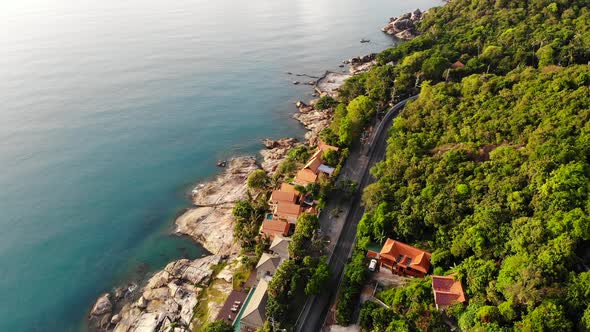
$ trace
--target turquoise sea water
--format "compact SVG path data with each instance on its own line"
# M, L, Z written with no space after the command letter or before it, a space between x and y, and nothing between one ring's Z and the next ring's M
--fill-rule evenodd
M384 49L393 42L378 30L390 17L409 10L440 5L440 0L291 0L232 0L101 0L19 0L0 3L0 331L77 331L83 329L83 319L96 296L118 284L138 279L179 257L199 257L204 251L188 240L170 236L174 216L189 203L185 196L194 184L216 174L215 160L242 154L252 154L261 148L260 139L267 137L302 136L303 130L291 117L296 99L309 99L310 87L290 84L296 78L284 72L321 75L325 69L337 70L342 59ZM371 43L359 44L361 38L371 39Z

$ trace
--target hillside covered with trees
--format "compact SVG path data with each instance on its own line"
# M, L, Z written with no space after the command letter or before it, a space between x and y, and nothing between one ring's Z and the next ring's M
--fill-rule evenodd
M367 302L359 314L364 331L398 331L447 330L454 325L465 331L590 331L590 1L508 0L457 0L428 12L420 26L422 36L380 53L378 66L347 81L341 94L344 104L366 95L377 105L385 105L393 96L399 98L419 93L419 98L407 106L395 120L390 132L386 159L371 170L377 182L366 188L363 196L366 212L357 229L357 248L346 270L337 308L337 319L344 324L349 322L362 285L367 277L363 259L369 242L382 243L388 236L433 252L432 261L435 274L454 274L464 285L467 301L443 312L435 310L429 278L412 280L406 287L386 289L376 295L392 309L383 308Z

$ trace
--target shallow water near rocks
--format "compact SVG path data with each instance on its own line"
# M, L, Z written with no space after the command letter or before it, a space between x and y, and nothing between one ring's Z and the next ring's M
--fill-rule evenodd
M378 30L392 16L410 10L442 4L437 0L398 1L392 0L254 1L158 0L101 1L23 0L0 3L0 214L0 331L83 331L84 317L96 297L102 292L141 278L179 257L197 258L204 251L188 239L171 236L172 222L178 211L190 204L186 197L195 183L206 180L220 170L214 164L233 155L252 154L262 147L259 140L266 137L302 136L304 130L291 117L296 99L309 99L310 86L292 84L293 79L305 82L309 79L285 74L289 72L319 76L327 69L338 70L341 60L384 49L393 42ZM358 43L362 38L370 39L371 43Z

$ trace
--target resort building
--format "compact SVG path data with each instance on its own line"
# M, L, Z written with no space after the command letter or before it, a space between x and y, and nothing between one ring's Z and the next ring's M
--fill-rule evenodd
M323 152L330 150L337 151L339 151L339 148L334 146L329 145L320 140L318 144L318 149L322 151Z
M291 242L290 238L285 237L280 235L276 235L273 240L269 248L269 250L279 256L283 259L288 259L289 257L289 249L288 251L289 243Z
M282 183L281 184L280 191L287 192L291 192L300 195L299 191L297 191L294 185L284 182Z
M258 283L256 287L249 296L248 302L245 308L241 314L240 323L240 332L253 332L262 327L266 319L265 310L267 299L267 295L268 281L263 277Z
M305 168L303 169L298 171L294 179L294 182L299 185L304 186L308 185L308 184L317 182L318 178L318 174L309 169Z
M442 310L454 304L458 303L462 303L466 301L462 285L460 280L455 280L453 274L448 276L432 276L432 285L436 307L438 310Z
M300 185L305 186L311 183L314 183L318 181L320 175L323 174L327 176L331 176L334 171L334 168L323 164L321 157L324 152L333 148L338 149L325 144L322 149L320 146L304 167L304 168L298 171L294 179L295 183Z
M303 212L303 208L298 204L287 202L283 202L279 201L276 205L273 210L273 220L276 219L287 221L287 222L292 224L296 224L298 216Z
M280 190L276 190L272 192L268 203L271 208L272 209L276 207L280 202L286 203L297 204L300 195L298 192L284 191Z
M260 233L267 236L271 239L273 239L275 235L281 235L285 236L289 235L290 228L290 224L285 220L273 219L270 214L271 219L266 218L263 223Z
M387 239L379 254L379 258L380 266L389 268L394 273L401 275L407 275L419 277L424 277L428 272L430 268L430 263L431 253L422 250L398 241Z
M465 67L465 66L461 61L457 61L451 65L451 68L454 69L460 69Z
M282 261L282 259L279 255L273 254L263 253L259 261L256 266L257 281L267 277L272 276Z

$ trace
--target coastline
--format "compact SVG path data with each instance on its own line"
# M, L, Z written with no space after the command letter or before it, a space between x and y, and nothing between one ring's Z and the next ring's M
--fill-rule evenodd
M255 170L262 169L271 174L275 171L278 164L285 159L288 151L298 145L316 146L318 142L319 133L330 124L333 114L329 111L315 110L313 99L309 104L297 102L297 111L291 116L307 129L303 143L294 138L266 139L263 143L266 148L261 150L262 162L258 162L256 156L243 156L230 159L226 168L212 180L197 185L191 198L193 205L181 213L175 220L175 234L186 235L209 251L209 255L194 260L180 259L168 263L165 268L157 272L135 290L119 292L120 287L109 293L102 294L92 308L89 315L92 330L125 331L164 331L177 324L186 328L192 329L198 324L207 323L194 316L193 311L207 288L215 288L219 297L227 297L232 290L232 276L241 265L239 261L240 246L234 239L232 209L236 201L245 197L247 193L246 180L249 174ZM337 94L338 87L349 77L367 71L376 63L374 54L343 61L349 66L349 73L327 72L312 85L317 96L328 95L333 96ZM208 302L208 321L213 320L221 309L222 303ZM113 308L120 308L117 313Z
M189 328L194 327L195 323L202 324L207 323L194 320L192 312L205 288L213 286L220 297L227 298L233 289L231 281L234 273L241 265L238 260L240 247L233 237L233 222L232 210L235 202L245 197L247 193L246 179L251 172L260 168L271 174L275 171L278 164L285 159L288 151L298 145L316 145L320 131L328 126L333 114L328 111L321 111L313 108L313 100L308 104L297 102L297 110L292 116L306 129L305 140L301 142L295 138L266 139L261 142L261 147L267 147L260 150L261 162L254 156L241 156L230 159L223 171L211 180L197 184L190 198L193 204L177 216L174 222L174 234L188 237L206 249L211 254L194 260L180 259L168 263L165 268L155 273L135 289L117 287L112 292L101 294L89 312L90 331L154 331L163 330L174 322L179 322ZM208 302L208 320L214 319L223 306L223 303ZM331 94L335 91L333 85L330 90L317 90L321 94ZM221 273L215 270L222 266Z

